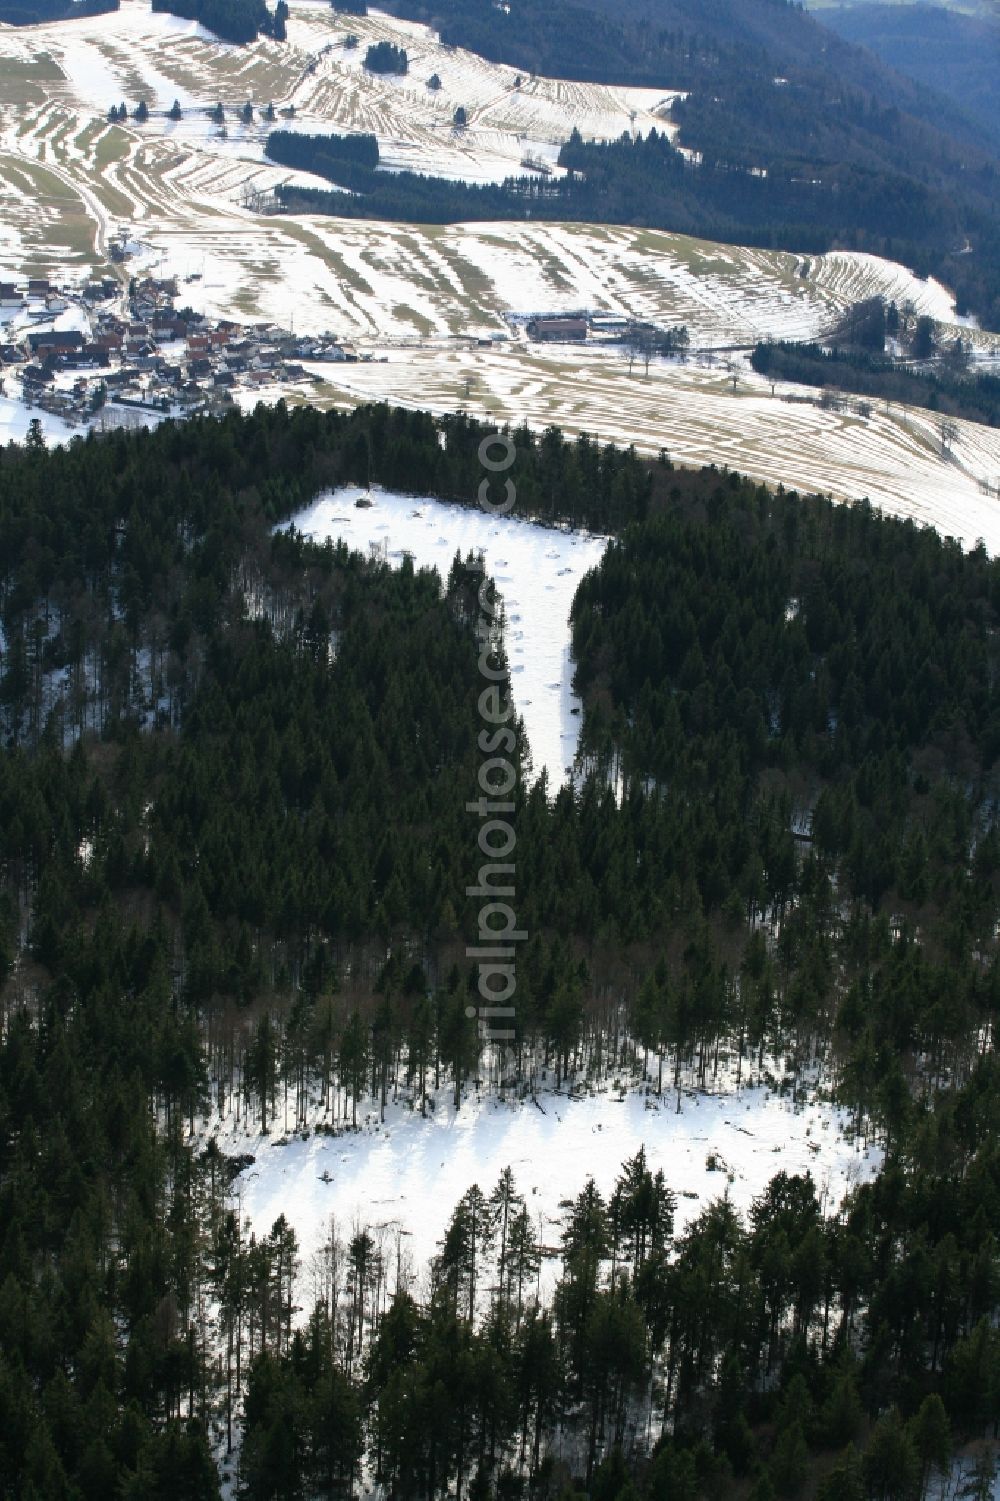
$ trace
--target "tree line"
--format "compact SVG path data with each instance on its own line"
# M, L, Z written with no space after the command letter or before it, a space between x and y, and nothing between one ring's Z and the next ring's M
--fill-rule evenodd
M335 182L354 191L366 188L381 162L377 137L370 134L327 135L321 136L279 130L269 132L265 145L265 156L278 164L307 171Z
M19 26L41 24L83 16L91 16L119 10L121 0L4 0L0 7L0 21L8 25Z
M766 378L841 390L882 400L902 402L996 427L1000 421L1000 378L987 372L973 372L961 368L960 358L950 370L946 361L931 370L915 370L903 361L882 355L851 350L825 349L815 343L787 341L758 342L750 358L753 369Z

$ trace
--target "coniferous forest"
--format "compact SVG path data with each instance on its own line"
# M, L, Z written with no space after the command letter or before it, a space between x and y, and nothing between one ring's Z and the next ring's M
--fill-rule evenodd
M872 350L825 350L816 344L777 341L757 344L751 357L752 368L768 379L822 387L826 386L887 402L900 401L992 426L1000 425L1000 377L967 369L960 353L952 369L915 370L902 361Z
M371 482L471 504L481 477L479 423L378 407L326 414L279 405L236 415L0 452L0 1495L16 1499L218 1498L222 1471L248 1501L350 1496L703 1501L719 1498L917 1501L937 1494L957 1448L983 1460L967 1494L988 1495L987 1450L1000 1421L1000 1072L996 1061L1000 564L905 521L762 487L716 468L691 473L583 439L515 431L520 512L614 535L573 605L573 645L584 711L578 775L560 790L526 778L514 794L523 949L512 1061L490 1071L470 1016L469 797L478 773L478 560L455 556L445 577L308 541L283 525L325 487ZM819 1075L885 1164L833 1205L811 1176L776 1172L745 1217L720 1193L682 1224L671 1176L637 1153L605 1197L589 1182L567 1202L557 1244L543 1245L514 1174L466 1188L430 1267L412 1267L369 1226L334 1227L320 1256L304 1265L290 1213L251 1235L230 1192L245 1163L196 1126L231 1113L263 1130L353 1131L397 1100L422 1114L493 1093L527 1109L543 1086L568 1092L613 1079L673 1105L724 1071L799 1095ZM502 616L490 648L505 669Z

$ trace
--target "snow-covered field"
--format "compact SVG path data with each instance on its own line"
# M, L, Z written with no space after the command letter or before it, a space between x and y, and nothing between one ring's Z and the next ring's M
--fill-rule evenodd
M736 370L736 386L726 362L654 363L647 380L638 370L630 376L619 356L585 349L552 349L519 345L487 352L393 351L387 362L321 368L326 384L315 399L347 404L379 398L441 412L460 407L498 422L526 420L537 429L554 422L571 434L582 432L654 453L665 447L675 461L687 464L724 464L772 484L830 494L841 500L869 499L889 513L911 517L973 546L981 537L992 554L1000 550L1000 430L958 421L956 438L943 453L939 420L929 411L873 402L864 416L854 400L839 411L821 406L818 392L779 383L775 391L743 363Z
M36 416L41 420L43 435L47 443L58 443L66 441L73 436L73 429L58 416L45 412L35 412L11 396L0 396L0 446L12 442L24 442L31 419Z
M436 567L444 580L456 554L481 553L505 600L508 652L517 707L524 719L536 773L546 767L551 788L561 784L576 752L579 734L579 702L572 693L568 619L572 600L583 574L600 561L607 539L581 533L565 533L512 517L493 518L481 510L373 489L370 493L347 487L324 497L294 519L299 530L318 539L342 538L355 550L383 549L391 562L399 562L407 551L417 567ZM364 492L375 501L371 509L356 508L353 502ZM511 472L516 485L516 466Z
M388 1106L384 1126L373 1113L358 1133L280 1136L281 1111L271 1136L249 1135L228 1125L218 1137L223 1150L252 1153L257 1159L236 1184L242 1213L264 1234L282 1212L294 1227L306 1260L329 1235L331 1215L343 1235L356 1223L384 1229L393 1256L400 1233L416 1273L436 1254L446 1223L460 1196L475 1181L487 1194L508 1164L535 1220L543 1247L558 1245L562 1200L577 1194L591 1175L604 1195L610 1192L624 1162L644 1145L652 1169L660 1168L678 1199L676 1222L678 1231L713 1199L725 1195L743 1212L777 1172L812 1173L827 1213L836 1208L851 1185L876 1173L881 1152L852 1138L843 1112L823 1103L798 1104L760 1083L751 1088L715 1094L684 1092L679 1115L669 1089L662 1095L610 1091L574 1097L542 1088L537 1103L470 1097L456 1113L447 1088L439 1093L434 1111L425 1119L405 1105Z
M253 315L355 338L384 339L503 330L505 312L585 306L664 321L685 321L698 341L743 342L770 333L796 337L817 334L851 300L878 291L945 320L953 314L946 289L873 257L840 253L811 258L742 249L639 230L549 225L486 225L431 228L257 215L239 207L245 190L309 177L265 162L263 105L274 103L280 126L303 130L374 130L391 164L482 180L520 171L524 156L553 160L574 126L595 139L668 127L662 116L673 93L527 78L458 49L443 48L429 29L380 17L340 18L318 0L294 3L285 45L263 40L243 49L220 44L195 24L150 12L144 0L125 0L119 12L74 22L20 29L0 27L0 207L4 207L0 271L82 269L104 255L111 234L128 223L143 247L140 263L183 274L206 273L188 299L206 312ZM384 37L406 44L411 70L404 79L376 78L360 66L366 45ZM143 98L152 112L147 124L108 125L109 104ZM205 115L218 100L229 112L224 135ZM249 99L258 110L253 124L239 124L234 113ZM459 104L468 111L469 127L457 132L450 122ZM180 122L165 118L175 98L184 113ZM359 47L345 51L347 30L358 33ZM435 93L426 82L436 72L443 84Z

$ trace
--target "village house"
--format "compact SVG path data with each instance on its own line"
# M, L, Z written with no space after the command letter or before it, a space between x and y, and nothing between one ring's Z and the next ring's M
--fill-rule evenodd
M182 316L172 305L177 283L147 278L132 287L125 316L107 308L94 308L90 334L78 329L49 330L17 336L21 342L0 346L0 366L32 361L24 373L33 403L66 412L69 420L81 420L100 403L92 400L103 388L112 401L167 411L172 403L186 408L218 409L231 402L233 390L241 386L259 388L281 380L299 382L317 379L301 361L340 361L358 358L352 347L340 345L333 333L295 335L271 322L248 326L231 319L212 321L186 308ZM113 278L92 279L80 292L60 294L47 279L33 278L29 284L32 298L45 297L49 314L69 305L97 304L121 293L121 284ZM99 369L101 375L76 381L72 392L52 386L54 370ZM23 307L24 297L16 282L0 283L0 301ZM164 358L164 347L184 341L185 360Z
M527 323L526 330L529 338L539 342L581 342L586 340L588 332L587 320L583 318L553 316L533 319Z
M81 348L47 355L47 361L59 369L73 369L88 366L91 362L87 356L85 348Z
M98 279L87 283L82 294L84 301L91 303L105 301L114 296L119 289L119 283L113 278Z
M108 388L123 389L136 384L140 379L141 373L136 367L124 367L111 371L104 379L104 383Z
M98 318L97 329L99 335L115 335L119 343L124 339L127 326L124 321L113 315L103 314Z
M29 334L27 340L28 346L32 353L37 354L43 352L64 352L82 349L85 342L85 337L81 330L54 330Z
M184 338L189 330L186 322L171 312L160 312L155 316L152 326L152 337L159 342L165 342Z

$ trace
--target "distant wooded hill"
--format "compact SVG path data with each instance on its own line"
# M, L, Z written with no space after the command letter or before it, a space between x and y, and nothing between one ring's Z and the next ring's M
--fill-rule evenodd
M884 62L921 85L948 96L1000 146L1000 97L997 90L997 75L1000 62L1000 12L995 12L992 20L921 3L910 5L865 4L822 11L822 21L846 40L866 46Z

